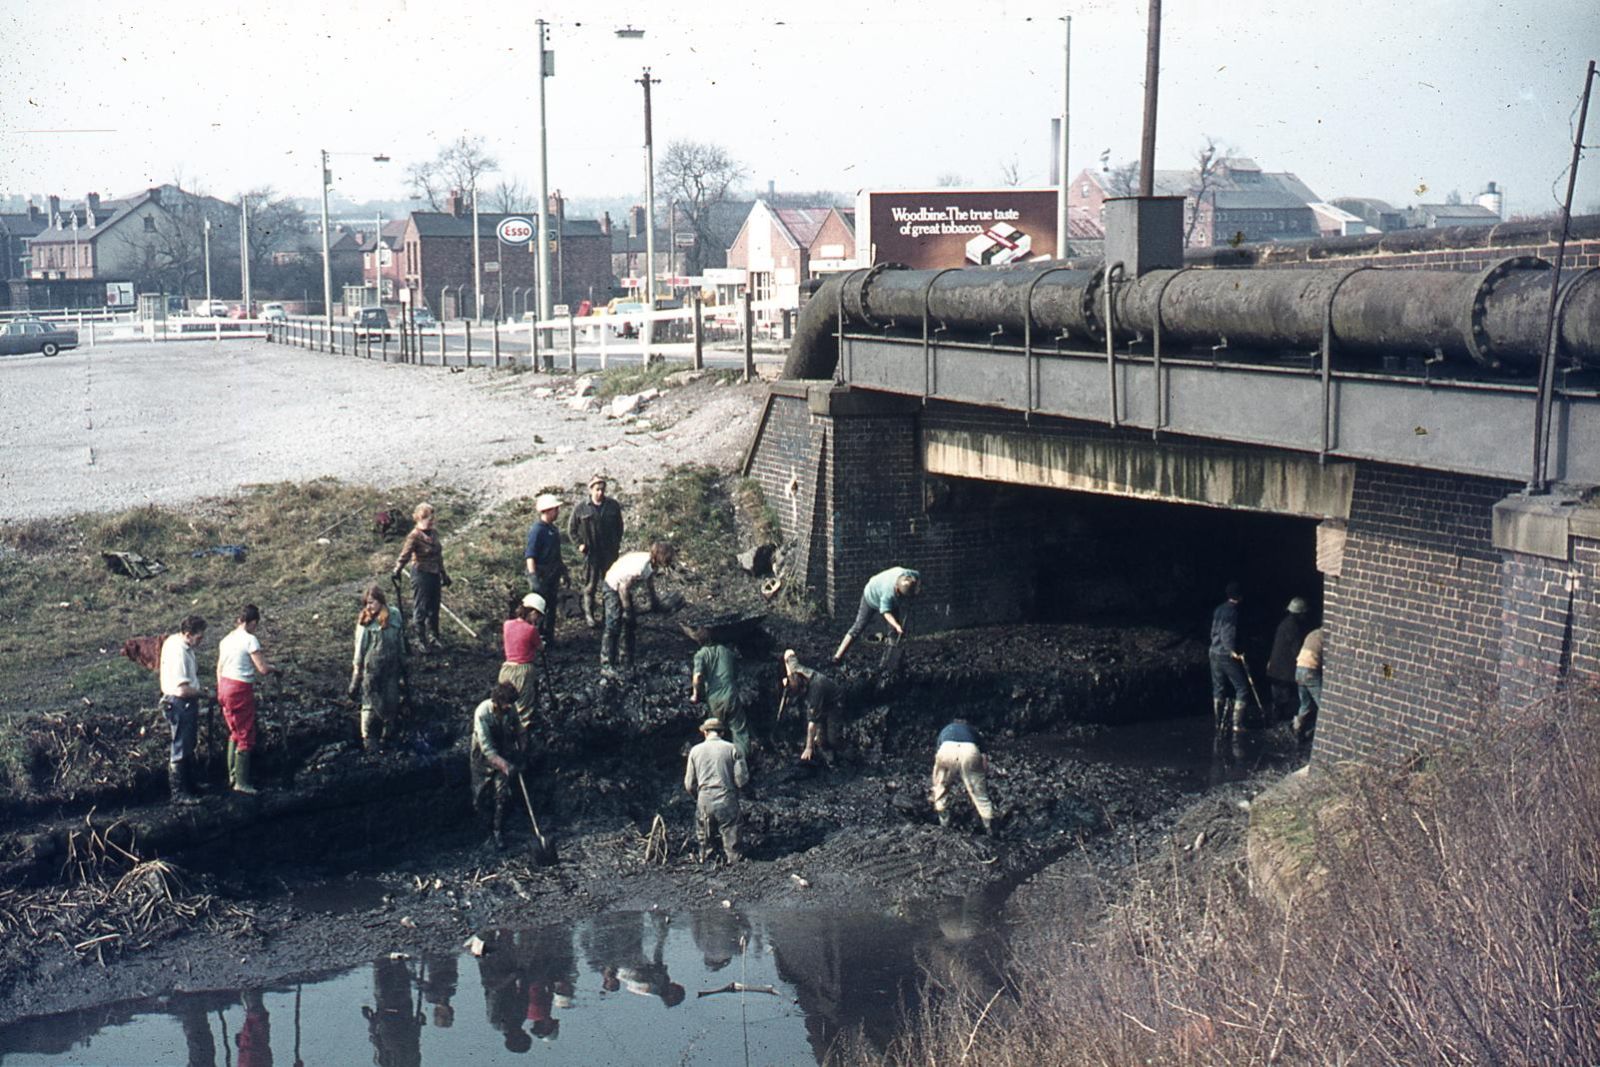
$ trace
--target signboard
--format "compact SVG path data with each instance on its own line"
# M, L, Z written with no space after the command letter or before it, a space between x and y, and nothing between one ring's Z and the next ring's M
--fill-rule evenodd
M861 191L857 203L857 262L861 264L898 263L914 269L1017 264L1056 257L1056 219L1058 196L1056 189L1012 189L990 190L937 189L926 191Z
M487 273L494 273L500 271L500 263L497 261L487 261L483 263L483 270Z
M120 308L134 306L135 300L132 282L109 282L105 284L106 300L106 306Z
M696 235L692 232L679 232L674 235L674 243L677 248L691 248L695 246L696 242Z
M569 304L554 304L552 310L552 317L559 318L568 317L570 313Z
M498 239L503 243L514 246L528 243L535 237L535 229L533 224L528 218L517 216L510 216L501 220L497 226L496 231Z

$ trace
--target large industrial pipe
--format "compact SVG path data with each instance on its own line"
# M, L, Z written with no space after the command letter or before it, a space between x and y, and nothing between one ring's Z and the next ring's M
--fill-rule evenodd
M1328 320L1336 353L1441 355L1487 367L1529 371L1538 364L1550 281L1545 262L1518 258L1477 273L1402 269L1160 270L1113 286L1113 313L1118 341L1152 336L1159 310L1163 345L1264 350L1269 353L1316 350ZM825 284L806 307L784 372L790 377L829 377L833 371L841 309L846 329L920 329L924 321L955 335L1011 334L1019 341L1030 312L1035 338L1064 336L1084 347L1104 341L1102 274L1035 263L1020 267L974 268L944 271L879 269L856 271ZM1570 365L1600 367L1600 271L1587 270L1563 285L1558 330L1560 356Z

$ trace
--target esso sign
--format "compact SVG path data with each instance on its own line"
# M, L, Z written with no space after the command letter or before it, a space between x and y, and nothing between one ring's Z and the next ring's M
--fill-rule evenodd
M534 236L534 226L529 219L522 217L508 217L500 221L497 227L497 235L499 240L506 244L515 246L525 244L532 240Z

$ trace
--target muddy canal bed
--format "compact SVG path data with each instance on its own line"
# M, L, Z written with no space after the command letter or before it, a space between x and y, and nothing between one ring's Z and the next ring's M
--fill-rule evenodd
M570 1050L635 1030L698 1062L726 1062L694 1050L731 1041L734 995L693 996L729 981L775 985L781 995L754 994L770 1063L810 1057L842 1027L881 1035L932 953L989 968L1009 926L1042 920L1065 895L1054 886L1102 875L1163 843L1180 812L1210 794L1248 795L1254 775L1295 762L1295 746L1275 736L1215 749L1205 714L1168 719L1177 692L1203 710L1200 649L1160 629L1031 626L919 638L896 685L878 687L870 648L842 676L848 695L842 754L831 769L798 766L799 722L773 720L775 671L752 670L751 697L759 746L744 815L751 860L734 867L698 864L692 854L693 803L681 791L682 759L702 710L687 702L687 654L660 629L641 642L641 664L627 680L595 686L582 636L555 654L553 679L563 712L551 720L549 749L528 777L533 801L560 854L555 866L538 864L524 813L514 808L510 849L496 853L468 809L464 730L437 728L382 756L363 756L343 733L350 724L302 710L287 763L271 770L262 799L209 797L197 809L171 810L137 780L117 786L133 801L96 807L80 796L3 838L13 889L0 890L0 917L9 928L0 951L0 1023L74 1011L77 1031L113 1023L85 1050L38 1043L42 1020L7 1026L5 1062L140 1062L144 1042L165 1043L174 1059L193 1035L180 1016L210 997L208 1028L237 1037L245 1015L241 991L261 991L275 1057L289 1063L293 988L315 1004L338 1063L372 1055L374 1035L360 1009L374 1006L374 961L401 962L414 1000L424 959L456 955L471 937L539 929L581 947L587 924L631 913L645 932L664 925L661 953L688 995L682 1006L605 989L604 967L576 966L559 1045ZM999 833L984 838L962 797L951 829L937 827L926 798L934 735L955 714L965 714L988 736ZM802 945L893 945L872 995L804 992L808 978L781 971ZM428 1026L394 1040L427 1043L427 1062L455 1062L470 1042L503 1052L476 988L460 996L454 1029ZM709 964L693 932L707 914L746 923L748 981ZM484 665L460 652L429 664L421 689L441 692ZM111 845L79 882L59 877L89 828ZM791 645L813 660L830 635L776 625L767 654ZM139 856L171 865L129 883L117 841ZM669 857L646 862L646 840L659 815ZM660 1062L626 1052L601 1061L569 1050L573 1062ZM480 960L461 959L461 990L469 990ZM25 1048L70 1058L13 1060Z

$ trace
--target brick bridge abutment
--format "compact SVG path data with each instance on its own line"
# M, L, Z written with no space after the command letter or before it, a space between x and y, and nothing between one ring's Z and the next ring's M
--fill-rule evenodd
M835 617L850 618L867 577L893 563L919 568L927 584L919 624L937 628L1018 621L1030 615L1042 531L1012 508L964 505L960 486L974 482L1065 490L1305 519L1317 523L1314 551L1323 582L1326 690L1313 760L1388 761L1443 743L1466 726L1600 672L1600 505L1579 494L1526 497L1513 482L1348 460L1319 464L1315 456L1193 441L1152 440L1149 434L807 382L776 382L745 461L745 473L759 482L796 554L797 574Z

